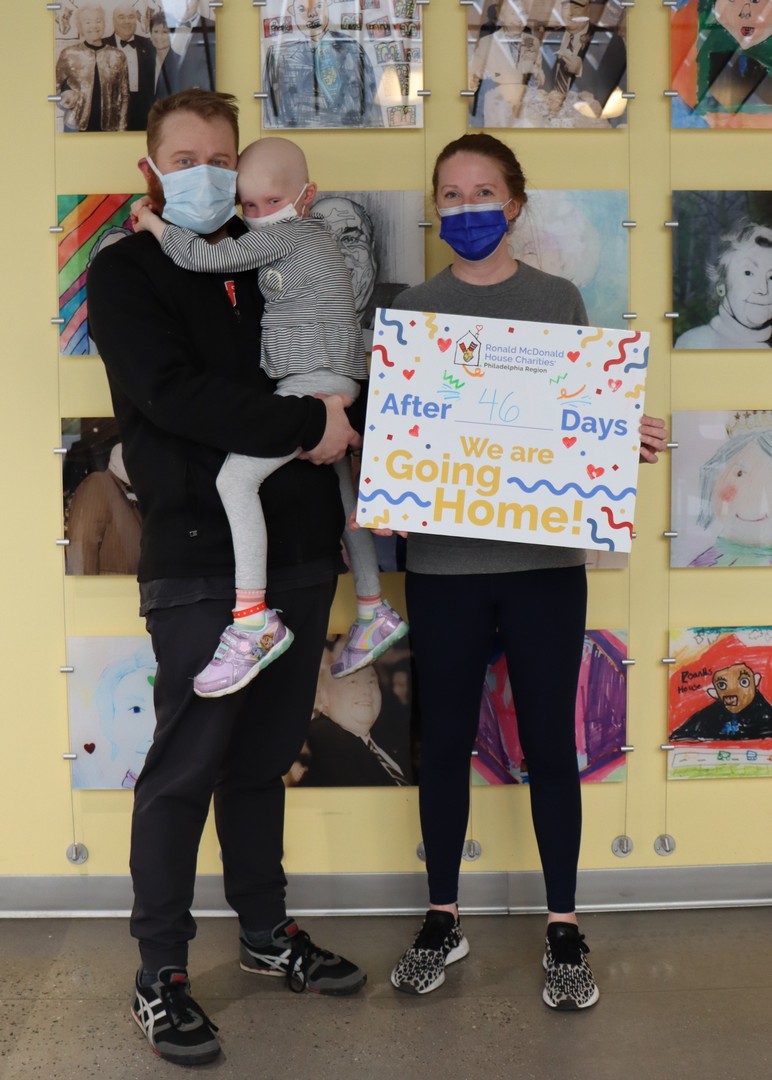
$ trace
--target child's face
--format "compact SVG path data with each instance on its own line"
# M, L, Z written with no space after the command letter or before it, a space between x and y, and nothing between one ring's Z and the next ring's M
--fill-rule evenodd
M263 175L255 176L250 169L239 170L237 184L238 197L245 217L264 217L274 213L298 199L300 191L288 191L280 184Z

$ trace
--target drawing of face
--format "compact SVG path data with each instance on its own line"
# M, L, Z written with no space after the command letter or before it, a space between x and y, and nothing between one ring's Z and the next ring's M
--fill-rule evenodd
M717 477L713 495L713 511L719 523L718 535L735 543L753 545L772 545L772 460L755 442L751 442L736 454Z
M155 725L152 681L155 672L155 668L141 667L126 674L115 685L112 695L112 715L105 717L103 723L111 743L111 759L119 761L134 771L141 766L150 746Z
M335 237L351 274L357 314L361 315L367 307L375 285L377 269L374 246L373 225L364 209L351 200L339 197L321 199L313 204L312 213L323 218Z
M714 7L715 18L735 39L743 50L763 42L772 32L772 0L716 0Z
M739 246L728 260L726 266L726 297L728 306L734 318L743 325L752 328L760 328L772 320L772 247L765 247L753 242Z
M100 7L80 8L76 14L76 25L80 35L88 44L100 44L104 33L105 25L104 10Z
M294 17L296 25L300 32L313 39L321 37L328 27L329 20L327 4L327 0L297 0L289 6L289 10Z
M754 699L758 678L746 664L737 664L715 672L712 679L714 694L709 695L716 697L730 713L737 714L743 711Z
M138 14L136 10L127 5L122 5L113 11L113 24L116 35L120 40L127 41L133 37L135 33L138 19Z

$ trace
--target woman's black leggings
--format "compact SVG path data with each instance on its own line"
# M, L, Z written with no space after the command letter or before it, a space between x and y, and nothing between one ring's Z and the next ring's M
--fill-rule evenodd
M420 812L432 904L451 904L457 900L460 859L468 821L471 754L477 730L484 677L497 633L506 656L521 745L527 762L533 820L545 879L548 909L557 913L573 912L581 831L581 799L575 737L575 705L585 626L587 586L584 566L498 574L438 575L408 573L406 579L408 613L416 664L421 723Z

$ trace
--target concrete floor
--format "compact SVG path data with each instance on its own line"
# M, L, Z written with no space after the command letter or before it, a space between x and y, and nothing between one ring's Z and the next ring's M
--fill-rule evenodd
M223 1052L218 1061L194 1071L224 1080L378 1080L478 1080L759 1080L772 1076L772 908L589 914L581 919L602 998L587 1013L554 1013L541 1002L543 919L536 916L476 916L463 919L472 950L468 958L449 968L444 987L419 999L396 992L388 983L389 970L421 922L416 917L308 918L301 923L320 944L356 959L370 974L366 989L355 998L334 999L291 994L283 980L249 976L238 969L234 919L201 919L190 966L194 995L219 1026ZM130 1080L192 1073L157 1059L128 1015L136 952L123 920L107 919L0 920L0 1079L5 1080Z

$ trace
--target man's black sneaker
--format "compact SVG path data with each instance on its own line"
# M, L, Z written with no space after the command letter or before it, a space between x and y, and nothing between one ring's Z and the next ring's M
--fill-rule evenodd
M469 951L469 945L463 934L460 923L451 912L429 909L426 914L424 922L411 947L407 949L391 973L391 984L399 990L413 994L425 994L437 989L445 980L445 967L467 955Z
M589 949L577 926L571 923L554 922L548 924L543 965L546 972L543 999L548 1006L561 1010L577 1010L587 1008L595 1004L599 997L599 991L586 958Z
M141 968L136 980L132 1015L156 1054L173 1063L184 1065L198 1065L213 1061L221 1051L216 1034L217 1027L190 996L190 986L186 969L168 966L159 970L156 980L151 984L140 983Z
M298 929L297 925L291 917L272 930L272 944L261 946L252 945L241 936L240 965L243 971L265 975L286 977L291 990L299 993L305 990L326 995L348 995L356 993L365 984L367 976L362 970L348 960L314 944L307 933Z

